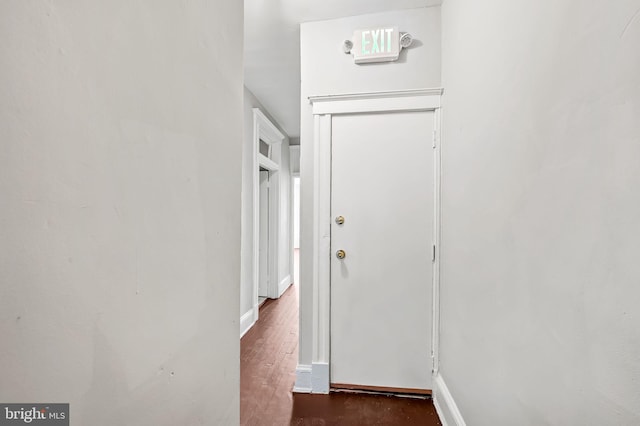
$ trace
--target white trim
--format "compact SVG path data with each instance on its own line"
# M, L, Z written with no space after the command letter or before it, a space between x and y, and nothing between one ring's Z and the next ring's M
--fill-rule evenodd
M279 166L276 162L262 154L258 153L258 165L270 171L278 171L280 167Z
M329 363L314 363L310 365L299 364L296 369L296 381L292 392L303 393L328 394L330 389L329 378Z
M435 210L434 219L434 230L435 258L433 264L432 305L432 376L437 375L439 370L439 352L440 330L440 263L441 241L441 134L442 114L441 109L436 109L434 113L434 142L435 146L434 165L434 206Z
M328 394L330 389L329 363L312 363L312 393L321 394Z
M425 88L421 89L413 89L401 90L383 91L363 92L342 94L324 95L310 96L309 100L313 103L325 101L339 100L344 101L366 99L394 98L403 97L430 96L441 96L443 93L443 88Z
M433 401L440 420L443 426L467 426L452 396L441 375L437 374L434 378Z
M419 89L390 92L365 93L325 96L314 96L309 98L313 105L314 125L313 154L313 213L312 254L312 279L311 283L312 303L312 365L326 365L326 377L318 369L317 382L313 382L313 392L328 391L330 364L330 210L331 184L331 131L332 115L359 112L418 111L434 111L435 129L439 133L439 112L442 89ZM439 263L440 193L439 189L440 181L440 141L436 132L436 151L434 155L436 179L435 204L434 242L437 248L434 265L433 286L434 295L432 324L434 328L433 337L433 371L437 368L437 352L439 336Z
M290 274L283 278L280 282L278 288L278 297L280 297L287 289L292 283L292 279Z
M330 187L331 171L331 115L324 115L315 115L314 150L314 183L313 200L314 204L313 215L313 295L314 299L313 310L313 327L315 334L313 341L313 363L329 363L330 353L330 241L331 234L330 219L330 203L331 191Z
M440 107L440 100L442 89L421 89L417 90L407 90L397 91L364 93L341 95L314 96L309 98L313 105L313 114L336 114L355 113L378 112L401 111L413 111L432 110Z
M298 393L312 393L312 366L299 364L296 369L296 380L293 388L293 392Z
M267 295L272 298L278 298L278 283L277 279L278 273L278 247L279 225L280 195L280 184L279 167L280 155L279 150L273 151L274 146L279 148L285 137L259 108L253 108L253 151L252 155L253 179L253 252L252 256L253 272L253 303L258 304L259 262L259 192L260 188L259 181L259 167L263 166L270 171L269 212L269 251L270 255L269 270L269 278ZM259 153L260 139L270 145L272 154L270 159ZM258 315L256 311L256 320Z
M243 315L241 316L240 323L240 337L242 338L255 324L258 318L259 305L256 305L248 311Z
M269 144L279 143L283 141L285 137L271 121L267 117L259 108L253 108L254 116L254 123L256 118L260 126L260 132L259 139L261 139L265 142ZM256 143L256 148L258 145Z

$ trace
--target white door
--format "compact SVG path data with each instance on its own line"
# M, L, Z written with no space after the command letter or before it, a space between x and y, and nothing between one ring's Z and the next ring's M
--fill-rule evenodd
M260 171L259 176L259 184L260 188L259 193L259 250L258 297L268 297L269 271L269 184L269 171Z
M334 116L332 121L331 260L331 384L357 387L415 391L431 389L432 253L434 221L434 155L432 144L434 112L422 112L401 112ZM341 260L336 257L337 250L345 250L346 257ZM335 222L337 216L345 217L341 226Z

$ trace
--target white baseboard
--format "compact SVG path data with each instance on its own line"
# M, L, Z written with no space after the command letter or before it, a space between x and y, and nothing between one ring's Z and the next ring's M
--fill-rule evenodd
M296 369L296 381L292 392L301 393L312 393L312 365L301 365L299 364Z
M292 392L301 393L329 394L329 365L326 363L314 363L311 365L298 365L296 369L296 381Z
M329 364L327 363L312 363L312 393L328 394L330 389Z
M434 393L433 397L434 405L439 416L443 426L467 426L452 396L441 375L439 373L434 379Z
M257 322L258 316L259 306L257 305L251 309L241 316L240 323L240 337L242 338L251 327Z
M278 289L278 297L280 297L292 283L291 275L288 275L284 278L283 278L279 284Z

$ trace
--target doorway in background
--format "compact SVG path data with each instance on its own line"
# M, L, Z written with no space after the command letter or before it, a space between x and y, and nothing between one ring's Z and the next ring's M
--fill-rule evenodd
M259 306L268 298L269 273L269 262L270 258L269 247L269 209L270 205L269 194L269 171L261 166L259 176L259 217L258 242L258 290Z

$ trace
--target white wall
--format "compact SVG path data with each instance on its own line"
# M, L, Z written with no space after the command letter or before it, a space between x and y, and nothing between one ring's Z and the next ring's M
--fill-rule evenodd
M285 138L285 142L281 143L281 161L279 173L280 179L280 210L279 232L278 247L278 281L280 293L293 282L293 260L292 211L292 182L290 170L290 155L288 142L288 138Z
M292 198L293 206L293 243L294 249L300 249L300 178L296 176L293 180L293 194Z
M239 422L239 344L238 340L242 102L242 52L237 45L219 41L242 33L242 4L233 0L174 2L127 0L76 2L12 1L0 3L0 212L0 400L4 402L70 402L72 425L231 425Z
M607 2L558 0L551 2L446 0L443 5L443 79L444 93L442 251L442 309L441 372L468 425L640 425L640 263L637 258L640 251L640 54L640 0Z
M425 8L357 16L334 20L305 23L301 25L301 199L300 304L300 333L299 364L310 365L312 361L312 246L313 172L313 121L308 96L316 95L436 87L440 87L440 7ZM416 41L412 48L403 52L398 62L378 64L354 65L352 56L342 52L342 42L351 37L354 30L375 26L397 25L401 31L410 32Z
M290 160L291 174L294 176L299 176L300 170L300 145L290 145Z
M242 232L241 255L241 286L240 303L241 317L251 311L257 302L253 300L253 239L253 131L253 108L259 108L280 131L286 135L278 124L269 114L254 95L245 86L244 91L244 136L242 160ZM281 198L280 213L280 231L278 243L278 283L292 276L291 255L290 216L291 204L289 142L287 136L280 146L280 177L279 181Z
M292 214L293 226L292 231L293 245L294 249L300 249L300 170L300 145L295 146L290 146L290 158L291 174L293 178L292 183Z

